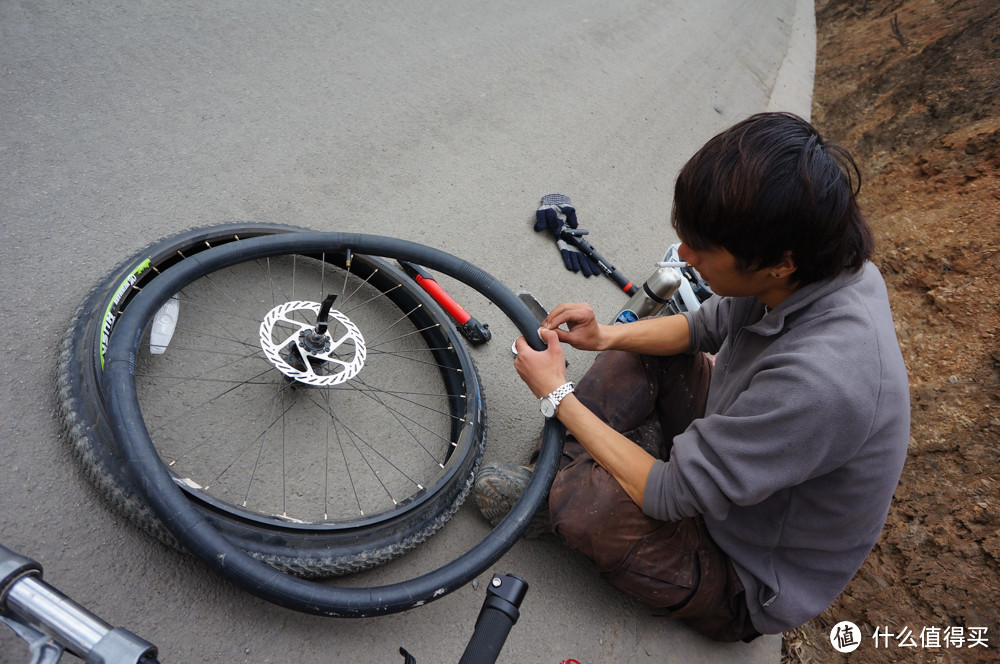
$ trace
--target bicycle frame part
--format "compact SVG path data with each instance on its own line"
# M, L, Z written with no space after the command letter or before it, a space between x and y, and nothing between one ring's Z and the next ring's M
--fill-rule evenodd
M155 664L157 652L156 647L123 628L114 628L56 589L42 580L41 565L0 545L0 616L29 646L34 654L33 663L46 664L59 661L64 649L92 664Z
M554 419L546 422L541 453L531 480L514 508L482 541L441 568L412 579L380 587L338 587L314 583L282 573L250 557L216 531L192 505L164 467L145 427L136 393L134 359L143 328L167 299L209 263L216 267L253 257L274 256L295 252L314 253L344 250L412 262L458 279L484 294L514 323L532 347L540 350L545 347L537 331L537 320L515 294L479 268L446 253L404 240L357 234L325 233L293 233L247 240L202 252L200 261L183 262L165 272L139 293L121 318L109 344L106 381L109 412L119 444L131 449L126 464L137 479L144 498L179 541L208 567L246 591L275 604L311 614L347 617L363 617L407 610L439 598L468 583L497 560L520 538L547 494L561 455L564 430Z
M713 295L708 286L693 269L680 259L679 252L680 242L669 246L660 264L669 263L685 264L679 267L682 277L679 287L667 304L666 311L673 314L698 310L703 302Z

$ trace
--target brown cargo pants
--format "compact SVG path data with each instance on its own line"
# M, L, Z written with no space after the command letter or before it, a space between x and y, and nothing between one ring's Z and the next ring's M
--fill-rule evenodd
M759 635L750 622L744 589L729 558L712 540L700 515L675 522L658 521L645 515L610 474L598 465L577 441L567 437L561 468L552 484L549 501L553 530L569 545L594 560L602 576L614 587L669 617L683 621L707 637L719 641L749 641ZM602 352L576 388L575 396L600 418L660 459L668 460L674 436L684 431L693 419L703 416L712 365L704 354L654 357L619 351Z

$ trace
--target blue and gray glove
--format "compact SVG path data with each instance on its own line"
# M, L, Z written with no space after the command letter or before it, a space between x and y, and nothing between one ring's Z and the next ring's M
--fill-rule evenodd
M560 251L567 269L576 272L581 272L587 277L600 274L600 270L592 260L562 238L562 234L565 229L577 229L578 223L575 209L571 204L570 197L560 194L547 194L541 200L541 205L536 212L536 217L534 229L537 233L545 229L555 238L557 247Z

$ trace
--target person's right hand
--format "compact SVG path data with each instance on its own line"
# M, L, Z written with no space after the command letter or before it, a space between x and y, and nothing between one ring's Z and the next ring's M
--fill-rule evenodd
M541 328L556 331L560 342L566 343L579 350L604 350L606 341L603 326L598 323L593 309L587 303L564 303L557 306L553 309L542 323ZM565 323L566 331L560 328Z

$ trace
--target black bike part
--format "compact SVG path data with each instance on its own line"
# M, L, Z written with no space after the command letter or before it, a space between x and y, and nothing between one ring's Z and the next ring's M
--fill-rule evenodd
M331 293L323 300L317 319L316 331L317 335L323 335L328 331L329 314L333 304L337 298L337 294Z
M62 424L72 445L74 454L88 479L113 508L147 533L167 545L177 547L176 541L155 516L138 493L118 451L109 424L102 391L104 346L120 315L139 291L159 274L174 264L212 247L258 236L299 231L303 228L279 224L247 222L233 222L188 230L162 239L137 252L119 264L94 286L74 313L63 340L58 363L58 398Z
M511 319L535 350L545 348L537 332L537 321L515 295L487 273L455 257L430 248L400 240L356 234L304 233L257 238L211 250L168 271L140 293L121 317L108 347L106 372L109 411L120 446L128 451L128 466L137 478L145 499L180 542L210 568L248 592L278 605L312 614L351 617L361 617L403 611L443 596L472 580L507 551L523 533L547 494L558 465L564 430L556 420L546 422L541 450L534 472L522 496L510 512L479 544L436 570L411 579L379 587L355 588L322 585L282 573L247 555L216 530L201 511L195 508L162 464L144 423L135 388L134 362L143 331L158 309L208 262L217 267L250 258L295 253L317 254L344 250L411 261L457 278L490 299Z
M472 316L471 318L459 327L459 330L466 339L472 344L477 345L488 342L492 337L488 324L482 323Z
M528 589L528 584L522 579L513 575L495 575L492 580L475 626L473 634L458 664L492 664L496 661L513 626L519 618L519 608Z
M120 314L140 289L148 286L162 270L220 244L233 244L246 238L302 230L292 227L270 224L234 223L189 231L158 242L120 265L93 290L79 309L67 335L61 357L60 390L63 418L76 452L90 478L115 507L148 532L168 545L177 546L176 540L153 513L136 489L136 483L112 434L100 385L104 375L100 353L102 334L120 319ZM385 562L416 546L436 531L457 509L465 495L485 437L485 417L476 369L457 336L431 330L429 344L436 347L452 346L462 357L463 374L476 396L463 407L479 414L469 418L463 409L461 417L476 423L474 435L465 436L471 443L461 446L464 468L456 475L469 474L466 481L440 491L434 500L425 499L418 514L404 524L383 524L377 528L313 529L274 519L257 519L251 514L240 514L188 489L188 495L213 526L239 548L280 570L311 578L351 573ZM421 306L416 318L429 326L435 320L445 320L444 315L421 290L387 265L373 266L372 260L349 255L343 261L357 269L381 272L378 279L404 307L418 301Z

